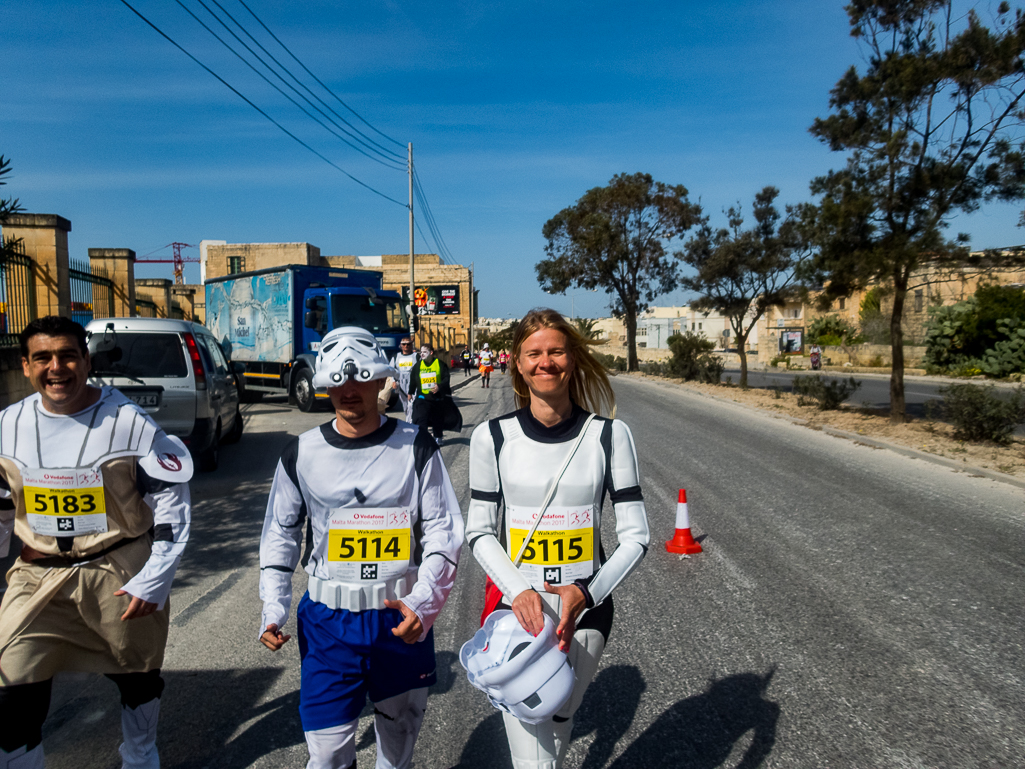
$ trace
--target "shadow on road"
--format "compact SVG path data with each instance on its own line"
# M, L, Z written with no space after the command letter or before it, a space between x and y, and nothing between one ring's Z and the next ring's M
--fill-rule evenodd
M631 665L617 665L602 670L588 688L580 708L576 714L572 736L573 741L594 731L595 735L581 769L599 769L604 766L611 755L616 744L626 732L633 720L643 692L647 688L639 668Z
M748 673L736 674L713 682L705 693L679 701L663 713L611 766L618 769L637 767L675 769L714 769L723 765L733 752L743 749L743 754L734 765L739 769L753 769L761 765L773 749L780 710L779 705L764 698L774 673L774 669L763 675ZM750 744L744 749L741 742L751 732Z
M260 537L273 473L284 447L293 436L285 432L258 432L245 434L239 444L222 453L220 467L212 473L195 475L191 481L192 501L192 530L175 583L177 587L194 583L215 574L223 573L228 565L235 568L258 565ZM242 476L259 480L238 482Z

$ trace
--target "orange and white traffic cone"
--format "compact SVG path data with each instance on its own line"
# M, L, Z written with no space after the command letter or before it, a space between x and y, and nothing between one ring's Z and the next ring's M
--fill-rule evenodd
M704 552L701 545L695 541L691 533L689 519L685 489L679 489L674 539L665 542L667 552L679 554L692 554Z

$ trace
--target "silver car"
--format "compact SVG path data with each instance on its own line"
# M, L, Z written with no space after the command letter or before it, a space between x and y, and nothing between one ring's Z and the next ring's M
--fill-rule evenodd
M219 344L203 325L182 320L150 318L106 318L90 321L86 327L92 365L90 384L113 386L146 410L165 431L182 439L203 471L216 470L220 444L236 442L242 436L243 422L239 408L240 397L236 376Z

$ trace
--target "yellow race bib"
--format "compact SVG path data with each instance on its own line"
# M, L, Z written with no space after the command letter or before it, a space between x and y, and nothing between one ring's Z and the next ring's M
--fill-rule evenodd
M595 514L592 506L568 507L549 506L525 550L519 569L533 587L541 589L544 582L559 585L571 584L574 580L590 577L594 570ZM510 507L507 511L509 526L510 557L516 558L539 511L536 507Z
M44 536L77 536L93 533L102 533L108 531L102 475L101 470L61 469L24 469L22 473L24 506L29 527L34 533Z
M330 513L328 535L328 568L331 579L348 583L378 582L404 575L409 568L411 557L411 512L404 508L337 508Z

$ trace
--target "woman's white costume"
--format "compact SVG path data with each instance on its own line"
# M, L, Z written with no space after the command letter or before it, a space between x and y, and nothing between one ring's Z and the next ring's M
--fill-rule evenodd
M588 413L577 406L568 419L549 429L536 420L526 408L478 426L471 437L470 468L471 501L466 524L467 540L475 557L502 592L508 605L522 590L537 589L546 609L557 621L561 608L559 596L544 592L544 581L554 585L578 584L585 593L588 609L579 619L569 655L576 681L571 699L554 718L534 726L504 715L515 769L559 769L571 736L573 716L595 671L611 627L613 611L611 593L639 563L647 549L649 538L646 514L639 483L636 452L629 428L622 421L599 418L594 419L566 470L518 568L512 562L535 519L554 476L585 423ZM607 493L613 506L619 547L607 558L600 537L601 511Z

